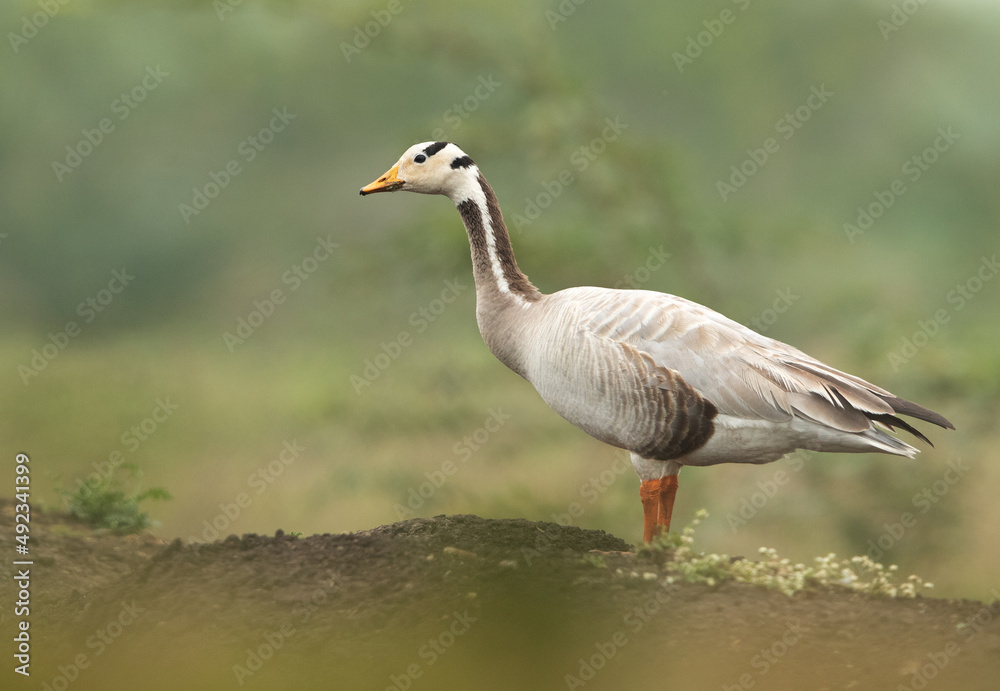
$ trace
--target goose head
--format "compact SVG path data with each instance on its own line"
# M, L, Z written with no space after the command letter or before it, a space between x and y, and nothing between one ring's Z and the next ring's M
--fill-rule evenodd
M478 185L478 170L470 157L454 144L446 142L424 142L410 147L390 169L376 180L359 191L362 196L378 192L390 192L400 190L429 194L441 194L449 197L457 204L470 197L474 185Z

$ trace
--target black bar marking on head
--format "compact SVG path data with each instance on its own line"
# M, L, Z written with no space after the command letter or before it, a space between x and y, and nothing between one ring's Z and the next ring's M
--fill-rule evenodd
M458 157L453 160L451 164L451 169L463 168L467 168L474 164L472 160L468 155L463 155L465 156Z
M446 146L447 146L448 142L443 142L439 141L434 143L430 145L424 149L424 153L429 157L435 154Z

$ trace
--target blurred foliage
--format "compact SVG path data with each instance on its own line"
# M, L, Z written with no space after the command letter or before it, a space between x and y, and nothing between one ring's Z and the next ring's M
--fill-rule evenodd
M445 200L396 195L361 200L355 191L384 171L414 141L454 140L479 163L500 197L522 267L542 290L626 283L686 296L745 323L765 315L780 290L797 297L765 332L947 415L959 427L915 462L871 456L814 457L742 532L731 533L723 517L780 466L685 471L678 524L703 505L714 515L702 531L721 551L753 553L763 539L796 559L825 551L862 552L960 455L974 468L893 549L889 559L934 579L943 593L986 587L980 574L1000 569L995 547L997 390L1000 386L1000 285L986 280L961 310L947 297L996 252L1000 175L995 39L1000 15L987 3L926 4L887 37L879 25L893 15L893 2L653 4L584 3L563 17L559 3L403 2L392 15L388 2L73 0L0 61L5 104L0 111L0 243L2 436L48 469L36 496L53 501L55 489L120 450L178 498L165 507L163 533L189 535L242 492L252 499L232 531L273 530L279 522L319 531L359 529L398 518L394 510L497 405L514 416L417 513L469 511L545 519L579 498L577 488L612 465L615 454L558 419L522 381L491 359L476 331L467 244L456 213ZM636 539L640 517L631 474L605 490L581 521ZM842 227L901 176L908 190L853 244ZM771 136L780 148L725 201L716 186ZM349 380L404 330L414 341L359 394ZM948 126L961 136L914 182L901 170ZM123 438L168 393L180 408L133 450ZM40 5L20 0L0 9L4 35L26 35ZM531 223L515 229L512 221L566 169L574 178ZM813 86L834 94L785 140L775 123L805 104ZM423 331L410 318L438 298L448 279L468 287ZM284 297L242 343L230 349L224 340L278 288ZM902 366L889 359L942 308L948 319ZM185 219L181 210L234 160L240 166L203 210ZM295 290L286 276L313 254L320 237L339 245ZM55 173L69 155L108 117L113 127L71 172ZM246 144L271 123L276 108L295 116L248 160ZM627 127L581 170L580 147L597 147L608 118ZM947 579L924 567L945 557L976 565ZM283 442L296 439L308 450L291 465L280 461ZM679 71L676 56L698 40L709 45ZM726 8L736 17L715 36L704 34ZM658 271L640 271L660 247L670 256ZM123 291L113 292L115 269L136 276ZM37 350L46 367L23 380ZM72 320L80 334L59 336Z
M169 492L162 488L151 488L142 492L128 493L124 491L118 479L112 476L100 480L92 485L81 483L74 492L64 492L64 499L69 514L95 528L101 528L123 534L137 533L150 528L154 525L148 514L139 510L140 503L149 500L168 500L172 498Z

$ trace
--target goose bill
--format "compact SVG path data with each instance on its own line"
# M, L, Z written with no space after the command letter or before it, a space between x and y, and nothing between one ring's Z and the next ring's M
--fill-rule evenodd
M393 167L375 181L364 187L360 191L361 196L377 192L387 192L394 191L400 188L404 185L404 181L398 178L398 165Z

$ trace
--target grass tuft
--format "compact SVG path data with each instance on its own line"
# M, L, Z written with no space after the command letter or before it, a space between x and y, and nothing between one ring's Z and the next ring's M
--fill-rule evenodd
M99 485L94 487L81 483L73 494L65 493L69 514L95 528L108 530L121 534L137 533L150 527L153 523L148 514L139 509L140 503L149 500L168 500L172 498L169 492L163 488L151 488L143 492L127 494L113 477L102 478Z

